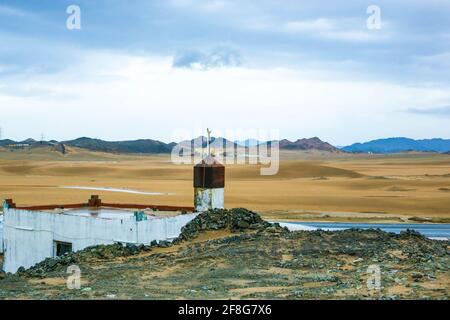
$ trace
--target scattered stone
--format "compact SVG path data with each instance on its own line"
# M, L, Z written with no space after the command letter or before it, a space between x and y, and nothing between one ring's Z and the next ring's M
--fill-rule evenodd
M418 282L424 278L424 275L420 273L414 272L412 275L413 280L416 282Z
M401 231L400 233L400 237L403 238L416 238L427 239L422 234L414 230L408 229L405 231Z
M81 251L71 253L67 253L59 257L53 258L48 258L27 270L23 267L18 270L18 274L34 277L43 278L46 273L64 268L72 264L101 260L112 260L118 257L124 257L134 255L151 250L151 247L155 247L166 248L183 241L193 239L197 237L201 231L229 229L233 232L242 232L246 230L254 230L272 233L278 233L289 232L286 228L282 228L279 224L272 224L265 221L256 213L245 209L239 208L230 210L220 209L210 210L202 213L182 228L180 236L172 242L166 241L152 241L150 246L130 244L124 244L102 245L86 248Z
M87 263L89 262L107 260L113 260L114 258L135 255L141 252L149 250L149 248L143 245L137 246L133 244L126 244L125 246L121 244L114 244L112 245L101 245L93 247L89 247L77 252L71 252L55 258L48 258L27 270L23 267L18 270L18 274L34 277L45 277L45 274L54 271L67 268L71 264Z
M247 222L243 220L241 221L239 221L237 225L239 228L246 229L250 227L250 224Z
M272 224L262 219L260 215L254 212L242 208L230 209L232 210L220 209L214 209L201 213L194 219L182 228L180 236L172 243L178 243L196 238L201 231L228 229L233 232L241 232L247 230L267 231L275 233L288 232L287 229L283 228L278 224Z
M184 227L180 236L174 243L190 240L207 230L229 230L235 233L215 239L187 243L176 250L136 256L140 252L173 245L169 242L154 242L149 246L124 245L120 244L91 247L79 252L66 254L54 259L48 259L26 271L22 269L19 275L6 275L0 286L0 299L21 296L34 299L110 299L121 298L142 299L147 296L156 299L187 298L228 299L237 298L235 289L259 287L270 289L263 292L251 292L237 297L254 299L389 299L448 298L448 291L440 280L448 273L450 242L430 240L413 231L407 231L400 234L387 233L380 230L367 230L353 229L333 232L329 231L302 231L290 232L276 224L266 222L256 213L243 209L213 210L202 213ZM50 278L67 277L67 266L73 264L80 266L84 283L95 285L95 289L67 290L65 285L51 287L39 284L39 278ZM375 264L381 267L383 287L378 291L367 292L368 267ZM393 292L388 289L397 286L409 289ZM423 284L433 280L433 290ZM35 277L38 281L29 282L28 276Z
M160 241L158 244L159 247L162 248L167 248L171 246L171 242L167 241Z

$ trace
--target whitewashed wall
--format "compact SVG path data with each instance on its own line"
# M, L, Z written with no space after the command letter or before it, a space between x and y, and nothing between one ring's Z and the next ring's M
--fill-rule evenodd
M3 253L3 216L4 215L0 214L0 253Z
M224 209L224 188L195 188L194 195L194 200L195 212L201 212L206 211L210 209Z
M6 209L4 215L4 271L14 273L22 266L28 268L45 259L54 256L54 241L71 242L75 252L90 246L102 244L112 244L117 242L149 245L152 240L172 240L178 236L182 227L194 218L197 214L182 215L174 217L148 220L138 222L133 218L123 220L76 216L66 214L48 213L36 211L28 211L12 209Z

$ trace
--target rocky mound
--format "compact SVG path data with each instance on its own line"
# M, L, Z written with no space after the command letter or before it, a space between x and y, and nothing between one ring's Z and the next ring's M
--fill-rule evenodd
M260 215L256 213L243 208L230 209L232 210L220 209L216 209L207 211L200 214L194 219L182 228L180 236L172 243L179 243L186 240L190 240L195 238L203 231L228 229L233 232L249 230L265 231L277 233L278 232L289 232L286 228L282 228L278 223L272 224L263 220Z
M21 266L16 274L34 277L44 277L46 273L60 269L62 267L66 267L72 264L78 264L82 263L85 264L90 262L111 260L118 257L125 257L135 255L142 252L149 251L152 247L143 245L136 246L136 245L124 245L117 243L118 244L93 246L86 248L80 251L68 253L55 258L48 258L32 267L27 270Z
M199 233L211 230L217 230L228 229L233 232L238 232L248 230L255 230L261 232L266 231L270 233L290 232L285 228L281 228L279 224L272 224L265 221L256 213L245 209L239 208L230 210L220 209L211 210L201 213L194 219L182 228L180 236L171 242L167 241L153 241L150 246L141 245L137 246L132 244L122 245L123 244L103 245L89 247L77 252L68 253L56 258L49 258L26 270L23 268L18 269L18 274L36 277L43 277L45 273L53 271L71 264L84 263L105 260L111 260L117 257L125 257L139 254L150 250L155 247L168 247L197 237Z
M300 237L304 239L302 249L303 254L316 254L320 252L329 254L339 252L354 256L365 257L379 251L389 250L399 241L407 241L412 244L403 247L404 253L408 255L409 259L428 259L433 254L439 256L447 254L445 247L442 247L440 242L430 240L415 231L409 230L398 235L384 232L380 230L362 230L354 229L335 232L318 230L314 231L303 231L291 232L277 224L272 224L262 219L257 213L241 208L228 210L219 209L203 212L182 228L179 237L172 242L167 241L153 242L149 246L141 245L137 246L130 244L124 245L120 244L93 246L77 252L68 253L56 258L49 258L26 270L22 267L18 272L18 276L25 276L43 278L53 271L60 271L72 264L78 264L89 269L89 265L104 261L112 261L119 257L135 256L141 253L150 251L157 247L167 247L194 239L204 232L216 230L229 230L236 233L248 231L254 231L254 235L248 232L223 239L216 240L225 243L235 244L244 239L256 239L267 241L281 237L288 239L296 239ZM426 257L421 254L427 252ZM360 248L355 244L361 244ZM385 246L381 249L380 244Z

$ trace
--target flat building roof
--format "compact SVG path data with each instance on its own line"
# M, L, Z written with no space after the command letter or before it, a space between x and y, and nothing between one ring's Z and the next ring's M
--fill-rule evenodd
M155 219L169 217L173 217L184 213L181 211L155 211L151 209L144 210L132 209L123 209L103 207L97 208L91 208L69 209L64 209L42 210L42 212L71 215L75 216L86 217L90 217L104 219L114 219L121 220L130 219L134 216L135 212L142 212L146 215L148 219Z
M133 217L136 212L142 212L146 215L148 219L154 219L166 217L171 217L195 211L193 207L188 207L164 205L136 204L103 203L98 195L92 195L87 203L70 204L50 205L24 206L17 206L12 199L5 200L6 208L29 211L38 211L57 214L65 214L83 217L93 217L107 219L127 219Z

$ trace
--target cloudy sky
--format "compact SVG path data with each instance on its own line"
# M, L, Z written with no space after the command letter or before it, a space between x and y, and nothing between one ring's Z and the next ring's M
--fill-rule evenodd
M431 0L342 1L252 0L70 0L9 1L0 0L0 123L3 138L22 139L30 137L62 140L85 136L114 140L149 138L171 141L180 130L197 135L199 128L209 126L222 133L234 130L279 130L280 137L292 139L317 136L336 145L342 145L384 137L405 136L415 138L450 137L450 2ZM81 8L81 29L69 30L67 7L74 4ZM368 5L377 5L381 11L381 29L367 28Z

